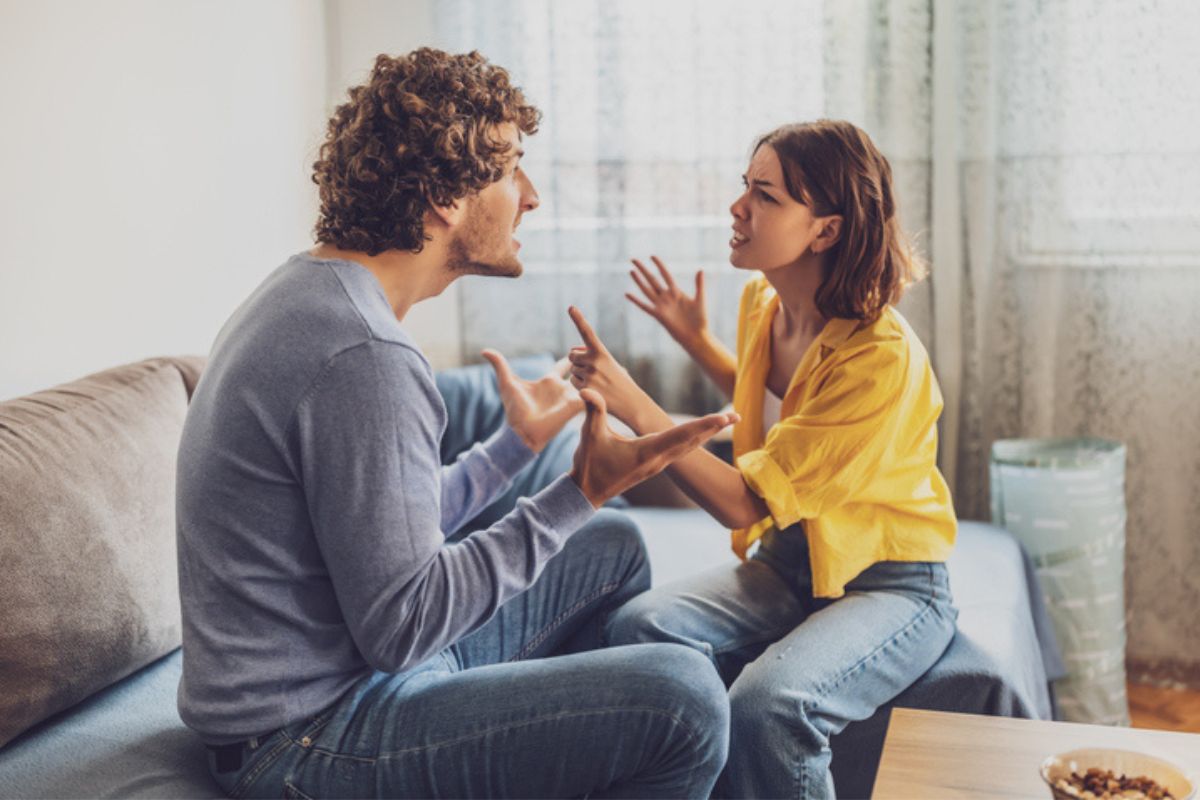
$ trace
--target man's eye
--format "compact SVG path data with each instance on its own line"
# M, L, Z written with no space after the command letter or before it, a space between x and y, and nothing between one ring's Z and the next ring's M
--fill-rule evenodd
M776 199L760 189L758 193L761 198L767 202L773 203L777 203Z

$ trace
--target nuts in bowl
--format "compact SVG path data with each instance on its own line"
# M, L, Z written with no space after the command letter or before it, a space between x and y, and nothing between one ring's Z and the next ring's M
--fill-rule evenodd
M1137 752L1108 749L1081 749L1049 757L1041 765L1041 776L1049 786L1056 800L1193 800L1195 796L1195 785L1179 768L1161 759Z

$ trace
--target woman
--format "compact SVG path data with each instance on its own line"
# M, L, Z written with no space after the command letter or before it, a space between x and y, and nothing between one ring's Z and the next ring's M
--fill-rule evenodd
M931 667L952 640L955 619L944 562L955 540L956 521L948 489L935 464L941 397L926 350L893 305L921 272L897 222L889 165L865 133L847 122L824 121L781 127L758 140L744 180L745 189L734 203L730 261L737 268L754 272L741 297L736 358L707 331L702 275L697 274L694 297L680 291L667 267L655 258L659 277L637 261L631 273L643 296L628 298L661 323L729 397L742 420L734 429L735 468L702 450L678 462L670 475L694 500L733 531L733 548L743 561L636 597L609 621L609 643L682 642L708 654L731 687L731 753L717 792L738 797L833 797L829 740L850 722L867 718ZM612 412L641 435L671 426L668 417L609 354L577 309L570 310L585 343L571 352L573 384L600 390Z

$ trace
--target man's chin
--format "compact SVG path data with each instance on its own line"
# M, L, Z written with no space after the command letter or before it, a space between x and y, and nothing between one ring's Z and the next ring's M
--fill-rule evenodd
M498 277L517 278L523 274L523 265L518 261L515 260L497 263L470 262L457 270L461 275L477 275L491 277Z

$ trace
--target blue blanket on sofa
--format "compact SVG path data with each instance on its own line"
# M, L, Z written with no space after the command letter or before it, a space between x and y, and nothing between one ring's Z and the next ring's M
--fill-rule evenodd
M870 793L891 708L896 706L1045 719L1053 715L1048 682L1065 674L1030 564L1016 540L1000 528L965 521L948 567L959 615L957 636L941 660L915 684L871 718L851 725L834 740L833 774L841 797L866 797ZM203 746L179 721L174 700L182 661L179 650L29 731L0 750L0 797L217 797L221 793L206 772ZM733 559L726 534L706 513L693 509L629 508L645 535L657 584ZM444 461L499 424L502 417L488 370L472 368L444 372L437 378L453 422L444 442ZM482 526L512 505L511 499L566 469L574 448L574 433L567 431L530 467L508 494L483 513L468 529ZM538 374L550 364L547 358L515 363L524 374Z

